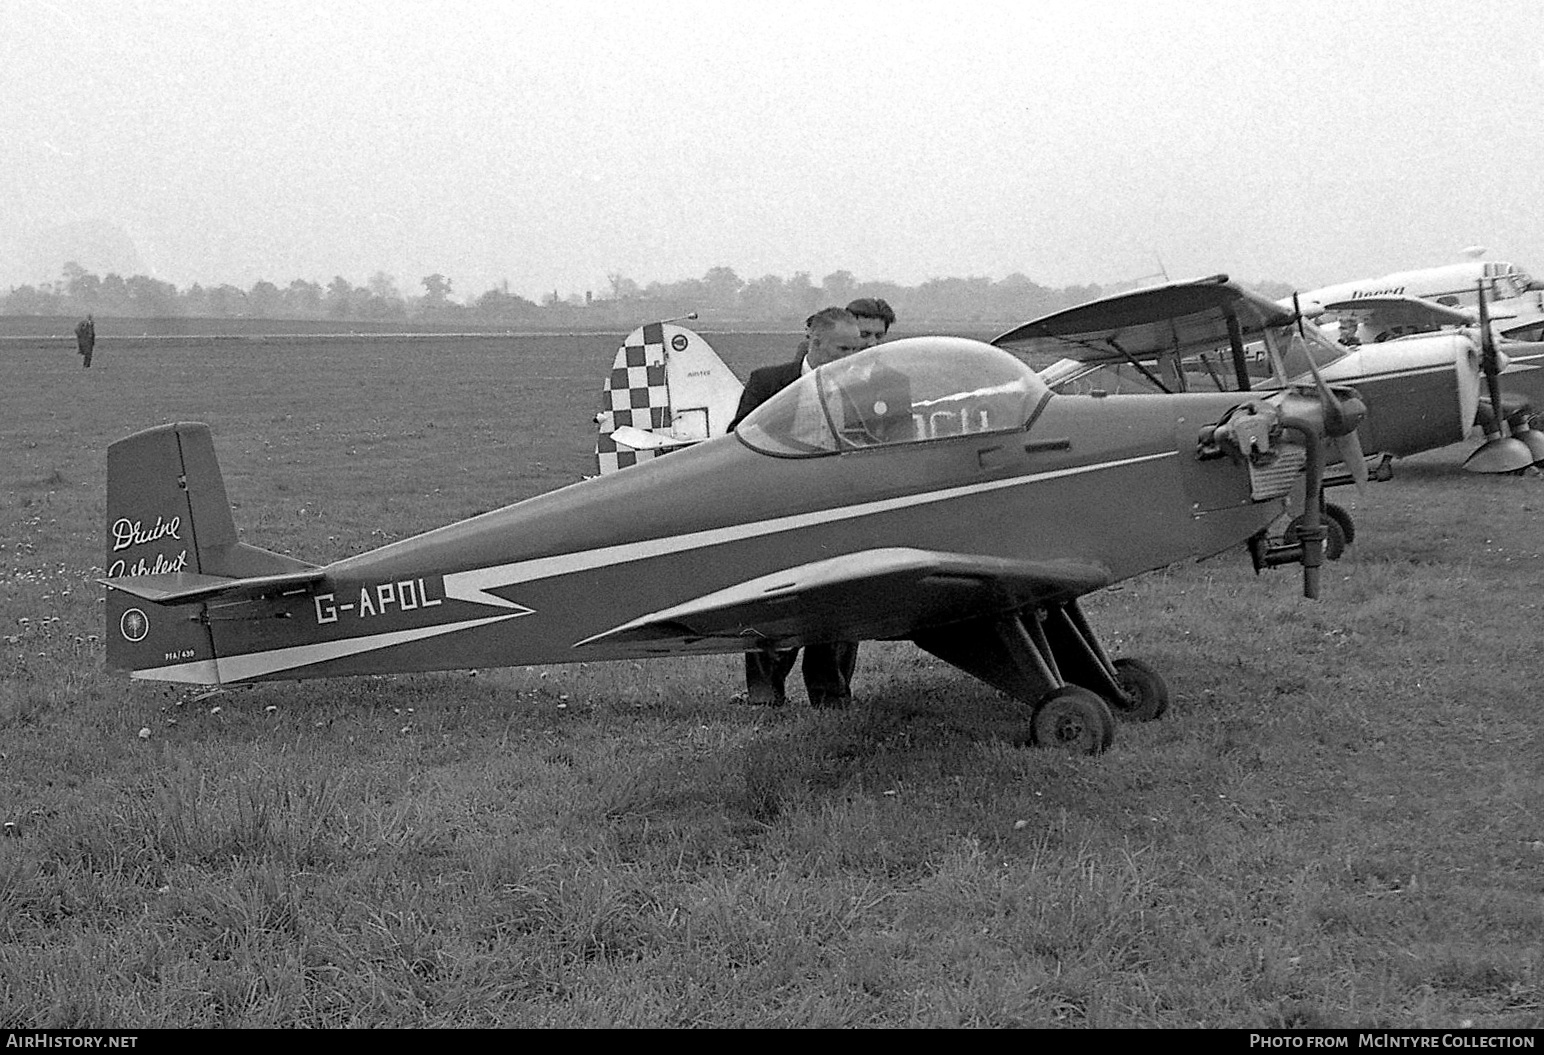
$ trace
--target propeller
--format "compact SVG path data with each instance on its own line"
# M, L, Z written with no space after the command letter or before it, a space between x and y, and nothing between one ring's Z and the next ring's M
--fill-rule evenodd
M1353 391L1342 397L1323 378L1308 346L1302 314L1298 311L1292 351L1300 351L1306 360L1317 391L1317 402L1301 392L1288 392L1282 404L1283 416L1280 423L1302 435L1308 453L1303 512L1297 523L1296 533L1301 549L1297 558L1303 565L1303 593L1308 598L1317 597L1327 533L1323 520L1324 438L1332 439L1360 488L1366 480L1365 460L1356 430L1366 413L1366 406Z
M1340 457L1350 473L1359 493L1364 495L1368 479L1366 460L1357 429L1366 412L1366 407L1354 393L1346 401L1339 398L1323 377L1306 341L1303 315L1298 311L1296 332L1292 337L1292 352L1300 352L1308 364L1323 407L1325 434L1334 440ZM1294 293L1294 307L1297 308L1297 295Z
M1544 456L1544 442L1537 443L1538 453L1525 440L1511 434L1504 415L1499 377L1503 366L1502 357L1496 346L1484 284L1482 280L1477 284L1481 354L1481 367L1490 400L1492 424L1495 434L1465 460L1464 467L1470 471L1491 474L1514 472L1527 467ZM1534 437L1543 442L1544 437Z

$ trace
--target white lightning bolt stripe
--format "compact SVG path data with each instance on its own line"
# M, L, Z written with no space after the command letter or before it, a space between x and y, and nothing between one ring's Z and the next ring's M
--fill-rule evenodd
M474 628L531 614L533 610L520 606L518 611L464 621L309 644L174 665L134 670L132 677L140 679L207 684L237 682L327 661Z
M973 484L731 526L446 574L444 578L446 595L486 603L508 603L484 592L491 589L670 554L912 507L946 501L963 496L1177 457L1174 450L1110 461Z

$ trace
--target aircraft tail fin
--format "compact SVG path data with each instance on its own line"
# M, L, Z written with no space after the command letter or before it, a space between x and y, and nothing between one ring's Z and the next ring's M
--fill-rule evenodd
M596 416L597 428L596 455L598 472L604 474L727 432L727 426L736 411L742 385L705 339L693 331L670 323L650 323L632 332L619 349L603 387L601 406Z
M209 586L227 580L288 575L314 568L305 562L240 543L208 426L200 423L172 423L148 429L111 444L108 451L106 536L106 635L108 668L135 671L175 666L189 676L171 679L217 684L213 640L201 598L182 604L176 591L127 590L138 579L148 584L199 583Z

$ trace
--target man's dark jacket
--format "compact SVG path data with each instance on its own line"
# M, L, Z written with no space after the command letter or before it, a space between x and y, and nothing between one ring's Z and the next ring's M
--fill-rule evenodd
M803 357L792 362L753 370L744 386L737 410L727 429L731 432L753 410L799 378L802 372Z

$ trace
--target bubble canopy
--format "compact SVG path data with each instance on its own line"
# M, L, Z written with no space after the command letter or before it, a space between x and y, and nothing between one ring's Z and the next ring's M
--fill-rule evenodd
M972 434L1023 430L1035 409L1049 396L1049 389L1033 370L1007 352L983 342L957 337L930 336L897 340L846 357L809 372L754 410L737 426L737 436L754 450L781 457L812 457L858 449L905 444Z

